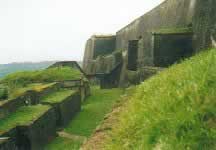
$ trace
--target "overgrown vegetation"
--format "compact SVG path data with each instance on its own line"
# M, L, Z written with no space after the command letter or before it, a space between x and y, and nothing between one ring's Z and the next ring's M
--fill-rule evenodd
M66 89L63 89L57 92L52 93L46 96L42 99L42 102L53 103L58 103L65 99L66 98L72 95L75 91Z
M44 149L47 150L79 150L80 145L81 147L82 142L76 141L74 141L71 139L61 137L57 137L54 142L48 145L49 146Z
M113 105L119 98L122 93L122 90L120 89L99 89L99 87L96 87L92 89L92 94L86 101L83 105L82 108L82 110L74 119L65 129L66 132L73 134L77 134L83 136L90 136L96 127L103 119L104 115L111 111Z
M55 68L51 68L42 70L32 71L28 71L18 72L8 75L4 78L1 81L1 82L7 84L10 88L22 86L21 87L28 85L27 84L33 83L48 82L62 81L65 80L71 80L78 79L82 76L81 75L80 71L69 67L57 67Z
M175 65L153 77L141 84L136 91L133 98L129 102L123 113L121 114L119 123L113 131L110 139L105 144L106 149L114 150L144 149L151 150L149 149L171 150L175 149L200 150L213 150L216 146L216 49L201 53L187 60L180 64Z
M23 95L26 91L32 90L38 92L39 92L51 86L54 86L52 85L56 83L35 83L33 84L29 84L25 87L13 88L7 88L7 93L6 97L7 95L6 99L9 100L16 98L19 96ZM0 103L1 105L1 101Z
M0 133L7 131L17 126L18 125L26 125L30 123L32 121L40 116L47 111L50 107L46 105L36 105L34 106L24 106L17 109L16 112L12 113L7 117L3 119L0 120Z
M45 61L43 62L38 62L34 63L30 62L18 63L2 64L0 64L0 78L2 78L9 74L19 71L35 70L44 69L55 63L54 61Z
M82 107L82 110L71 122L64 130L65 132L70 134L72 135L88 137L91 135L96 128L102 121L105 115L109 112L110 112L114 104L119 100L120 96L124 92L120 89L106 89L102 90L97 87L93 87L92 90L91 95L85 102ZM82 142L78 141L69 140L65 138L58 137L52 142L48 145L46 149L55 150L66 149L64 150L75 149L79 150L78 149Z
M0 85L5 88L2 89L8 89L8 97L9 99L14 98L24 93L25 91L30 90L35 90L37 91L46 87L56 81L75 80L81 78L81 74L79 70L68 67L57 67L55 68L51 68L42 70L30 71L17 72L12 74L7 75L6 77L1 80L0 81ZM1 97L5 98L6 94L7 93L1 93L6 91L0 91L0 97Z

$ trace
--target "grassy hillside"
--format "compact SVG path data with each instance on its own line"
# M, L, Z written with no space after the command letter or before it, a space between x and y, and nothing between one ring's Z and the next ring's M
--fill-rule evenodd
M80 71L69 67L58 67L56 68L51 68L42 70L30 71L17 72L12 74L7 75L6 77L1 80L0 81L1 82L8 84L10 86L16 85L14 86L20 85L22 86L30 83L41 82L50 82L68 80L78 79L82 76L81 75Z
M53 64L54 63L56 62L50 61L44 61L46 62L30 63L31 62L27 63L29 62L23 63L18 63L4 64L0 64L0 78L1 78L9 74L19 71L35 70L42 69L44 69Z
M113 131L109 140L107 140L105 147L111 150L133 149L140 150L146 149L147 150L174 150L172 149L181 150L214 150L216 146L216 48L202 53L185 61L181 64L175 65L144 82L138 87L134 95L123 112L122 112L120 121L117 126Z

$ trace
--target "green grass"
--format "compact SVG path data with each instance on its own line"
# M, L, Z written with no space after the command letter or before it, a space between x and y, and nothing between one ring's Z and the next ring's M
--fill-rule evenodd
M7 131L17 126L18 125L27 125L29 124L36 119L46 112L50 107L45 105L36 105L34 106L24 106L18 109L17 110L17 111L11 114L7 117L3 119L0 120L0 133Z
M120 121L117 126L112 132L111 137L106 141L105 148L112 150L127 150L131 149L138 150L158 150L156 149L165 150L214 150L216 146L216 49L215 49L196 55L190 59L185 61L180 64L175 65L144 82L139 86L134 94L133 98L129 100L128 104L121 116Z
M178 33L176 34L188 33L192 33L192 31L193 33L192 28L188 28L190 27L186 28L164 28L157 30L153 31L154 34L175 34Z
M94 130L101 122L106 114L111 111L112 107L114 104L119 98L122 93L122 90L120 89L112 89L108 90L104 89L94 88L93 87L92 94L86 101L82 107L82 110L74 119L65 129L66 132L83 136L90 136Z
M62 101L62 100L66 100L64 99L72 95L75 91L66 89L63 89L57 92L52 93L46 96L41 100L42 102L51 103L58 103Z
M78 141L74 142L73 140L65 138L60 137L56 137L58 138L55 138L55 141L49 144L45 149L46 150L79 150L79 146L80 147L82 143L80 142L76 142Z
M68 67L57 67L55 68L51 68L42 70L30 71L17 72L12 74L7 75L6 77L0 80L0 85L7 88L9 92L9 99L18 97L19 96L28 90L32 90L34 87L36 90L38 89L44 85L46 83L52 83L56 81L60 81L71 80L80 79L81 77L81 73L79 70ZM32 87L33 84L37 85L34 83L40 83L36 86Z
M84 136L89 137L100 123L101 123L105 115L111 111L115 103L119 100L120 96L123 92L121 89L108 89L102 90L97 87L93 87L95 88L92 88L91 93L92 94L85 102L82 107L81 111L71 122L64 130L66 130L64 131L73 135ZM64 149L65 150L69 149L73 150L74 149L78 149L81 144L81 143L76 141L70 140L64 138L60 138L58 137L48 145L46 149L51 150L60 150ZM75 148L71 148L71 147L75 146Z
M49 82L61 81L68 80L80 79L81 78L81 74L80 71L69 67L58 67L54 68L51 68L42 70L32 71L28 71L18 72L11 74L8 75L0 81L1 82L5 84L11 88L21 87L25 87L26 85L31 83Z

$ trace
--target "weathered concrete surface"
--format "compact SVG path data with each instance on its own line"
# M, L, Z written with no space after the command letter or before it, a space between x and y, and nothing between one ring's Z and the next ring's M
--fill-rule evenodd
M43 150L44 145L52 138L55 136L56 126L56 117L55 112L53 108L52 108L49 110L39 118L36 118L33 122L28 125L23 126L19 126L17 127L17 131L16 142L19 149L24 150Z
M158 67L166 67L184 58L210 47L216 47L216 10L215 8L216 4L216 0L166 0L158 6L142 16L138 18L128 25L121 29L116 33L116 46L115 50L121 50L125 54L123 57L123 62L121 71L119 83L121 87L127 83L127 70L137 71L141 71L143 67L147 66ZM94 39L88 40L84 58L85 65L84 66L84 70L87 70L91 72L97 72L97 68L105 68L104 64L104 58L99 56L97 61L94 58L94 54L95 50L93 45ZM153 32L156 30L167 29L180 29L183 28L192 28L190 35L180 35L180 34L173 36L163 36L162 38L158 36L154 36ZM138 43L138 48L133 51L128 51L132 41L138 41L142 44L141 48ZM109 60L109 64L105 63L107 65L111 65L113 61ZM104 73L106 71L99 69Z
M173 34L169 34L163 33L165 34L154 34L153 37L153 49L154 53L153 55L154 61L154 65L158 67L167 67L173 64L174 63L178 62L185 58L192 56L193 52L193 43L192 45L193 34L191 33L183 33Z
M98 59L94 60L91 60L90 63L87 64L87 69L86 67L85 71L87 75L104 74L108 74L117 66L122 62L122 54L123 53L115 51L117 52L114 52L109 55L105 56L100 56L96 58Z
M216 6L216 1L214 0L198 0L196 1L195 14L193 19L194 37L194 46L197 52L198 52L209 47L216 47Z
M186 27L191 25L194 12L194 4L195 6L194 0L167 0L162 3L162 4L158 6L154 9L137 19L130 24L125 27L117 32L116 37L116 49L127 50L128 50L128 41L137 39L141 36L143 40L144 45L143 45L143 50L138 52L138 62L139 66L150 66L154 65L153 60L152 36L151 32L158 29L165 28L171 28Z
M88 63L89 63L94 59L101 55L102 56L109 54L110 54L115 50L116 38L114 35L93 35L87 42L86 44L84 57L83 64L83 69L86 70L87 68Z
M10 138L0 138L0 150L18 150L18 148L16 146L15 141Z
M19 107L29 105L35 105L40 103L40 98L46 95L59 89L60 87L60 86L57 82L56 84L52 84L52 85L45 88L41 91L37 92L38 91L31 90L27 91L18 97L14 99L5 101L4 103L0 105L0 119L5 117L9 114L17 110Z
M58 127L62 127L66 125L76 114L77 113L81 110L81 95L80 91L76 91L76 92L64 99L60 102L55 103L43 102L41 103L47 105L51 105L55 111L56 121L57 128Z
M111 54L106 56L100 56L95 60L91 60L90 62L92 63L88 63L85 71L87 75L90 79L93 75L93 77L97 77L100 81L101 88L112 88L117 87L119 86L120 74L123 61L122 54L122 52L118 51L116 51Z

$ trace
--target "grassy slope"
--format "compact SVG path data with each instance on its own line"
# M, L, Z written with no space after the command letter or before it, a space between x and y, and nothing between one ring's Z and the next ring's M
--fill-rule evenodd
M12 98L16 97L23 93L24 92L29 89L29 84L36 83L51 83L57 81L71 80L80 79L81 77L81 72L78 70L68 67L57 67L55 68L51 68L42 70L30 71L17 72L12 74L7 75L6 77L0 80L0 86L5 87L8 89L9 97L9 99ZM39 87L40 89L40 86L36 86Z
M79 150L80 147L82 143L81 141L73 141L73 140L61 137L56 137L58 138L54 138L56 139L50 143L49 144L45 149L46 150Z
M18 63L2 64L0 64L0 78L1 78L9 74L19 71L24 71L33 70L44 69L51 65L55 63L54 61L45 61L43 62L38 62L34 63L30 62Z
M44 97L41 101L43 102L54 103L58 103L62 101L62 100L66 100L64 99L72 95L75 91L66 89L62 89L64 90L61 90L57 92L52 93Z
M92 90L92 94L86 101L82 106L82 110L71 122L64 130L68 133L75 135L84 136L88 137L92 134L95 129L101 122L106 114L111 111L112 108L115 102L119 99L121 94L123 93L121 89L100 90L99 88L93 88ZM69 140L64 138L58 137L51 143L50 143L46 149L54 150L58 150L65 149L63 150L79 149L79 147L81 143L79 142L74 142L73 140Z
M57 67L55 68L51 68L43 70L32 71L28 71L18 72L11 74L8 75L0 81L7 84L9 86L17 86L21 85L22 86L30 83L47 82L59 81L66 80L80 79L81 78L81 74L78 70L68 67Z
M133 98L129 101L128 106L121 115L121 119L118 125L113 131L110 139L106 142L105 147L112 150L133 149L139 150L144 149L149 150L153 149L170 150L176 149L211 150L215 149L216 145L216 49L202 53L178 65L175 65L146 81L139 86L135 93Z
M25 125L29 123L37 118L47 111L50 107L45 105L38 105L34 106L25 106L20 108L15 112L11 114L7 117L3 119L0 120L0 133L6 131L15 127L18 125Z
M90 136L92 132L96 127L103 119L106 113L110 112L113 105L119 98L122 92L120 89L102 90L101 90L98 88L92 90L92 96L89 97L84 104L82 108L82 110L73 121L69 124L67 128L65 128L65 131L72 134L77 134L83 136Z

